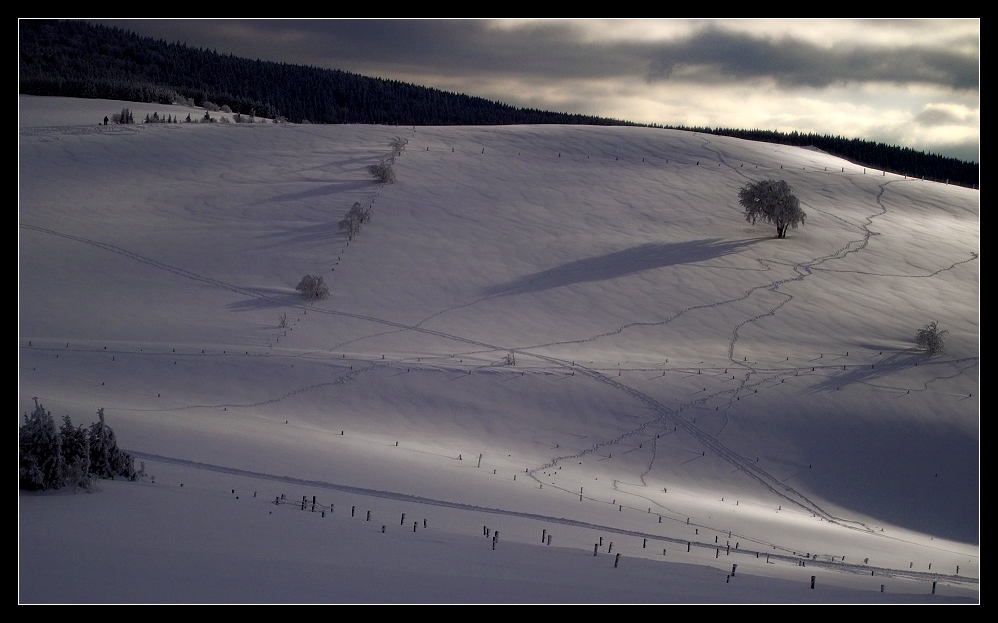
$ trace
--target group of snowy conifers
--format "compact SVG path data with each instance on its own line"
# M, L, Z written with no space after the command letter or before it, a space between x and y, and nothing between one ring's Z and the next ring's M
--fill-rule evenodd
M53 416L35 399L35 408L31 415L24 414L25 423L19 429L19 483L21 488L32 490L56 489L66 486L88 489L99 479L123 478L135 481L138 475L134 466L134 458L117 447L115 433L105 422L103 408L98 410L99 421L87 426L74 427L69 416L63 416L64 424L57 429Z

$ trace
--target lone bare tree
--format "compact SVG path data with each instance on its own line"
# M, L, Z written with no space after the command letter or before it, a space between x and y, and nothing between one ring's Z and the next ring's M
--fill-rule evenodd
M795 229L805 222L806 214L800 207L799 199L794 195L791 187L783 180L762 180L758 182L752 182L739 189L739 202L744 207L746 220L754 225L757 219L777 226L777 238L785 238L787 228Z

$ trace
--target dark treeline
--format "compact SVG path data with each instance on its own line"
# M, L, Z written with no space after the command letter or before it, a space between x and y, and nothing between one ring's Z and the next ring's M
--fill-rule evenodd
M385 79L367 77L343 71L247 59L140 36L118 28L77 21L25 20L19 22L19 93L32 95L63 96L163 103L227 106L234 112L268 118L284 118L291 122L419 125L582 124L589 125L638 125L627 122L590 116L518 108L498 102Z
M794 132L788 133L760 130L745 130L724 128L674 127L671 128L792 146L813 147L859 165L917 178L951 183L976 188L979 182L979 164L933 154L928 154L907 148L843 137Z
M534 124L639 125L630 122L591 116L517 108L500 102L384 79L367 77L343 71L239 58L210 50L145 37L117 28L77 21L21 20L19 24L19 92L23 94L185 104L207 108L228 107L232 112L300 123L361 123L395 125L483 125ZM979 182L979 165L950 158L857 139L774 131L664 126L671 128L798 146L812 146L861 165L914 177L975 187Z

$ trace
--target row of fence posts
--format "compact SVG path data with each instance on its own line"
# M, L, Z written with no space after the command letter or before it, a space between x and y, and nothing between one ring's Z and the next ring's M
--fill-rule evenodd
M325 518L326 509L317 503L317 497L313 495L310 505L308 501L307 496L303 496L300 509L303 511L310 509L314 513L318 507L321 512L321 516ZM283 499L285 501L285 494L279 496L275 496L275 505L280 505ZM351 517L356 517L356 505L351 506ZM400 525L404 525L406 514L402 512L401 516ZM366 513L366 521L371 521L371 512L369 509ZM425 517L422 521L424 530L428 526L428 522ZM334 512L335 505L331 503L328 509L330 513ZM419 521L413 523L413 532L417 531ZM386 526L382 525L382 533L386 533ZM256 496L256 492L254 492L254 497Z
M492 536L492 550L495 550L499 534L499 530L491 531L487 526L483 526L483 534L487 537ZM541 544L551 545L552 536L545 527L542 531ZM310 506L311 512L315 512L318 505L324 517L326 511L317 502L317 497L313 495ZM601 535L598 542L594 543L593 556L598 556L598 550L603 544L603 539ZM309 507L307 496L302 496L301 510L305 512ZM727 583L734 576L738 565L733 563L731 572L727 577ZM279 496L275 496L275 505L279 505L285 498L284 493ZM937 581L932 581L931 595L936 593ZM620 556L619 552L615 555L614 568L618 567ZM814 589L816 577L811 575L810 589ZM406 513L401 513L400 526L405 524ZM613 545L612 541L608 544L607 554L612 553ZM730 555L730 542L726 542L726 555ZM366 521L371 521L371 512L369 509L366 513ZM351 506L351 517L355 517L356 506ZM413 533L417 531L419 522L415 521L413 525ZM692 541L687 541L687 553L691 551ZM647 538L643 538L642 548L647 549ZM719 558L720 549L715 547L715 558ZM328 510L332 513L335 505L331 503ZM423 524L424 530L427 526L427 519L423 518ZM386 533L386 526L382 525L381 533ZM883 583L880 587L882 593L886 589ZM770 564L770 555L767 554L766 562ZM805 561L800 560L801 566L805 566ZM663 556L668 551L663 547ZM715 534L715 543L718 543L718 538ZM955 572L959 575L959 565ZM757 551L756 558L760 557ZM870 575L874 575L872 569ZM661 522L661 515L658 520ZM689 524L689 517L686 522ZM256 497L256 491L253 496ZM738 543L735 548L738 549ZM580 487L580 495L582 490Z

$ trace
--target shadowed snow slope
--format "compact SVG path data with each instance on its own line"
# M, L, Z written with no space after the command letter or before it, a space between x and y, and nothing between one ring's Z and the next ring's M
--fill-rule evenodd
M102 406L122 445L144 462L156 483L104 483L96 493L20 495L20 598L22 602L977 602L979 562L979 192L870 170L812 150L651 128L562 126L430 127L211 124L97 125L95 121L128 105L137 120L150 111L184 117L192 109L95 100L21 97L19 148L19 418L37 397L54 416L88 424ZM746 223L736 197L741 185L768 177L789 182L807 214L806 224L780 241L773 226ZM397 184L377 185L365 168L388 155L394 136L409 141L395 163ZM914 348L915 331L932 320L947 331L945 353L929 356ZM293 288L306 273L324 277L330 299L306 303ZM374 216L352 240L337 225L356 201Z

